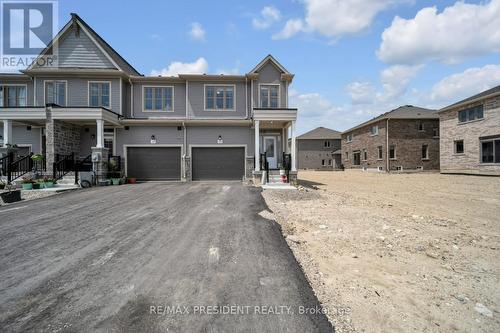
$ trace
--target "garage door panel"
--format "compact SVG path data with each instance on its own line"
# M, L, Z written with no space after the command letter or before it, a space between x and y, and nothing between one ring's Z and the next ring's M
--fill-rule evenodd
M137 178L137 180L180 180L181 168L181 151L180 147L127 147L127 177Z
M242 147L192 147L192 176L193 180L241 180L245 173L245 149Z

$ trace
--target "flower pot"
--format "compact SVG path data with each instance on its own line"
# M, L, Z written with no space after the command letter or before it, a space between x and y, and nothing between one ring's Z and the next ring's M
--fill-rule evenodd
M286 173L287 172L283 169L281 169L280 172L280 176L284 176Z
M136 182L136 178L127 178L127 183L130 184L135 184Z
M32 183L23 183L22 185L22 189L25 190L31 190L33 189L33 185L35 184Z
M44 188L52 188L54 187L54 183L52 182L44 182L43 185L44 183Z
M0 196L4 203L11 203L19 201L21 201L21 191L19 190L15 190L13 191L0 193Z
M112 178L111 180L113 185L120 185L120 179L118 178Z

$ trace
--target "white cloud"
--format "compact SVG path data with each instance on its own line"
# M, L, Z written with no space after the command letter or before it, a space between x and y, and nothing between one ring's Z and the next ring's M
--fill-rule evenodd
M189 34L193 40L202 41L204 41L206 33L201 24L197 22L193 22L192 24L191 22L191 29L189 33Z
M417 73L422 67L421 66L394 65L383 70L380 75L380 80L382 84L383 90L382 94L378 96L380 100L385 101L397 98L403 95L406 91L411 80Z
M380 59L388 63L405 64L411 64L424 63L431 60L435 60L445 63L455 63L470 57L500 51L500 0L492 0L475 4L470 4L460 1L438 13L437 7L430 7L420 10L413 19L406 19L395 17L390 27L385 30L382 35L382 42L377 53Z
M287 39L291 37L297 33L304 30L304 24L301 19L292 19L287 21L283 29L277 33L273 35L273 37L272 38L277 40L280 39Z
M494 87L500 84L500 65L487 65L481 68L471 68L464 71L464 72L451 75L444 78L433 86L430 96L431 100L436 101L444 101L449 103L463 99L483 91Z
M229 75L236 75L240 74L240 68L238 67L233 67L235 68L223 69L218 69L216 73L218 74Z
M283 31L277 34L283 38L289 38L301 31L312 32L316 32L329 38L334 39L346 35L358 33L369 27L372 23L376 15L390 6L396 4L411 1L409 0L310 0L302 0L305 7L305 18L288 20ZM301 21L301 29L298 29L299 25ZM284 33L288 26L288 33ZM292 26L297 29L291 29Z
M376 90L372 83L367 81L361 82L356 81L347 85L346 90L350 96L353 104L368 104L372 103L375 99L376 95Z
M197 74L206 73L208 70L208 62L203 57L199 57L195 62L189 63L185 63L177 61L170 63L168 67L160 70L152 70L150 75L157 76L159 75L164 76L175 76L179 74Z
M261 14L261 18L253 18L252 21L252 26L256 29L260 30L264 30L268 28L273 24L281 20L281 15L280 11L276 8L272 6L266 6L262 9Z

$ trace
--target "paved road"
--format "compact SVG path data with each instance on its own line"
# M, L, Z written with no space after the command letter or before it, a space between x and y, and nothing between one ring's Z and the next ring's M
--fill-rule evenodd
M38 331L45 332L327 332L334 331L324 315L299 314L300 309L314 309L318 302L280 232L278 225L259 216L259 212L267 208L258 189L234 183L153 184L152 183L84 190L0 208L0 332Z

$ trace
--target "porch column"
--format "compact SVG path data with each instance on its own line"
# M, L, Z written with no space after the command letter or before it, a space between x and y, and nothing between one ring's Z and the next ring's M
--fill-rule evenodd
M12 120L3 120L3 144L5 147L9 144L12 144Z
M295 125L296 121L294 120L291 125L291 167L291 171L297 171L296 168L296 134Z
M260 135L259 130L260 122L259 120L255 120L254 122L255 134L254 153L255 151L255 171L260 171L260 162L259 164L260 156L260 141L259 137Z
M96 122L96 135L97 139L96 144L96 148L103 148L104 146L104 120L100 119L97 119Z

